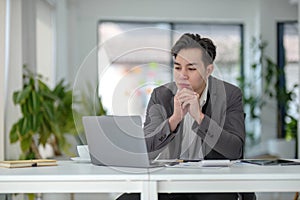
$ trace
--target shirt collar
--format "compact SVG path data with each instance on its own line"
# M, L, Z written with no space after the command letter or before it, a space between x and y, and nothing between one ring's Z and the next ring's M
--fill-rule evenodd
M200 107L203 107L207 100L208 89L208 85L209 83L207 78L206 83L206 87L205 87L199 100Z

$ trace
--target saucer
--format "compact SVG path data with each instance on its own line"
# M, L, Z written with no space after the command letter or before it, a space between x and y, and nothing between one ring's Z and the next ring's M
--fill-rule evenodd
M91 159L89 158L73 157L70 158L70 159L76 162L89 163L91 162Z

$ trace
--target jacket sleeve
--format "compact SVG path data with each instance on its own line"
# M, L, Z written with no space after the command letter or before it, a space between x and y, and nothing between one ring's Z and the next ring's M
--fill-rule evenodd
M146 115L146 119L144 125L144 132L147 145L148 152L149 152L151 156L149 157L156 157L166 146L174 137L175 137L177 129L175 132L171 132L170 129L168 119L169 119L170 111L168 114L166 107L166 99L164 99L158 90L154 90L149 101L147 108Z
M245 138L244 110L243 109L242 94L239 88L234 87L229 94L227 93L225 108L221 118L222 123L218 123L208 116L206 114L200 125L195 122L192 127L193 131L197 133L210 148L213 149L226 158L231 159L238 159L242 158L243 154L243 149ZM212 107L212 117L214 113L214 107Z

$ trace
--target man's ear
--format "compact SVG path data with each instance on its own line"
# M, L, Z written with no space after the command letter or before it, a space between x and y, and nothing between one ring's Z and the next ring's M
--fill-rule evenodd
M214 65L213 64L209 64L206 68L206 73L207 77L205 78L208 78L212 73L214 69Z

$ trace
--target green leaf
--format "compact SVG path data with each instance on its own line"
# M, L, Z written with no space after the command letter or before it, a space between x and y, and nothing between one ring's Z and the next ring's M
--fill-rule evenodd
M32 132L33 126L33 116L34 115L30 114L25 117L27 121L27 128L26 126L27 130L26 128L27 132L31 130Z
M24 152L29 151L31 143L32 141L33 143L32 138L32 137L29 133L28 136L23 138L21 141L21 150Z
M54 101L58 99L59 98L55 95L50 92L52 91L40 91L40 93L43 97L43 98L47 100L47 99L50 100Z
M36 91L32 91L31 95L32 101L33 114L34 113L38 113L40 108L39 107L40 103L39 105L39 99L37 95Z
M37 123L36 127L37 125L37 129L40 129L43 121L43 117L42 112L39 112L36 116Z
M49 118L45 113L43 116L42 114L41 127L43 127L46 131L51 132L52 132L51 126L50 123L51 120ZM43 132L40 132L40 134L43 134Z
M15 104L19 104L23 102L24 100L25 102L26 97L27 99L32 89L32 88L29 84L25 89L16 93L13 98Z
M62 134L59 127L57 123L53 123L52 121L50 122L51 128L55 136L59 138L63 135Z
M29 113L28 108L27 109L28 105L26 104L21 104L21 111L24 116L25 114Z
M52 134L46 126L46 124L42 124L41 129L42 130L38 133L40 134L39 143L44 145L46 144L48 140L51 135Z
M29 119L31 117L25 116L19 121L19 123L18 124L20 129L18 130L20 130L20 134L22 138L24 137L28 137L26 136L28 135L31 128L31 125Z
M38 81L38 85L39 91L41 91L50 92L51 90L49 88L43 81L39 80Z
M21 136L26 135L26 124L24 122L24 117L22 118L18 121L19 131L20 129L20 134Z
M47 116L51 121L54 120L54 112L53 105L46 102L43 104L43 106L45 109Z
M53 91L54 94L58 96L59 96L63 93L65 88L64 88L63 84L64 80L61 80L56 86Z
M34 114L32 116L32 128L33 132L36 132L38 128L38 119L37 118L38 116Z
M17 91L13 93L13 101L16 106L17 103L17 99L19 95L19 93L22 91Z
M35 80L33 75L29 77L29 85L33 86L34 89L35 85Z
M26 106L27 104L28 112L32 114L33 112L34 114L33 109L33 102L32 98L28 98L27 101Z
M18 122L14 124L11 129L10 134L10 143L14 143L18 141L19 139L19 132L18 128L19 128L18 124L19 126Z

